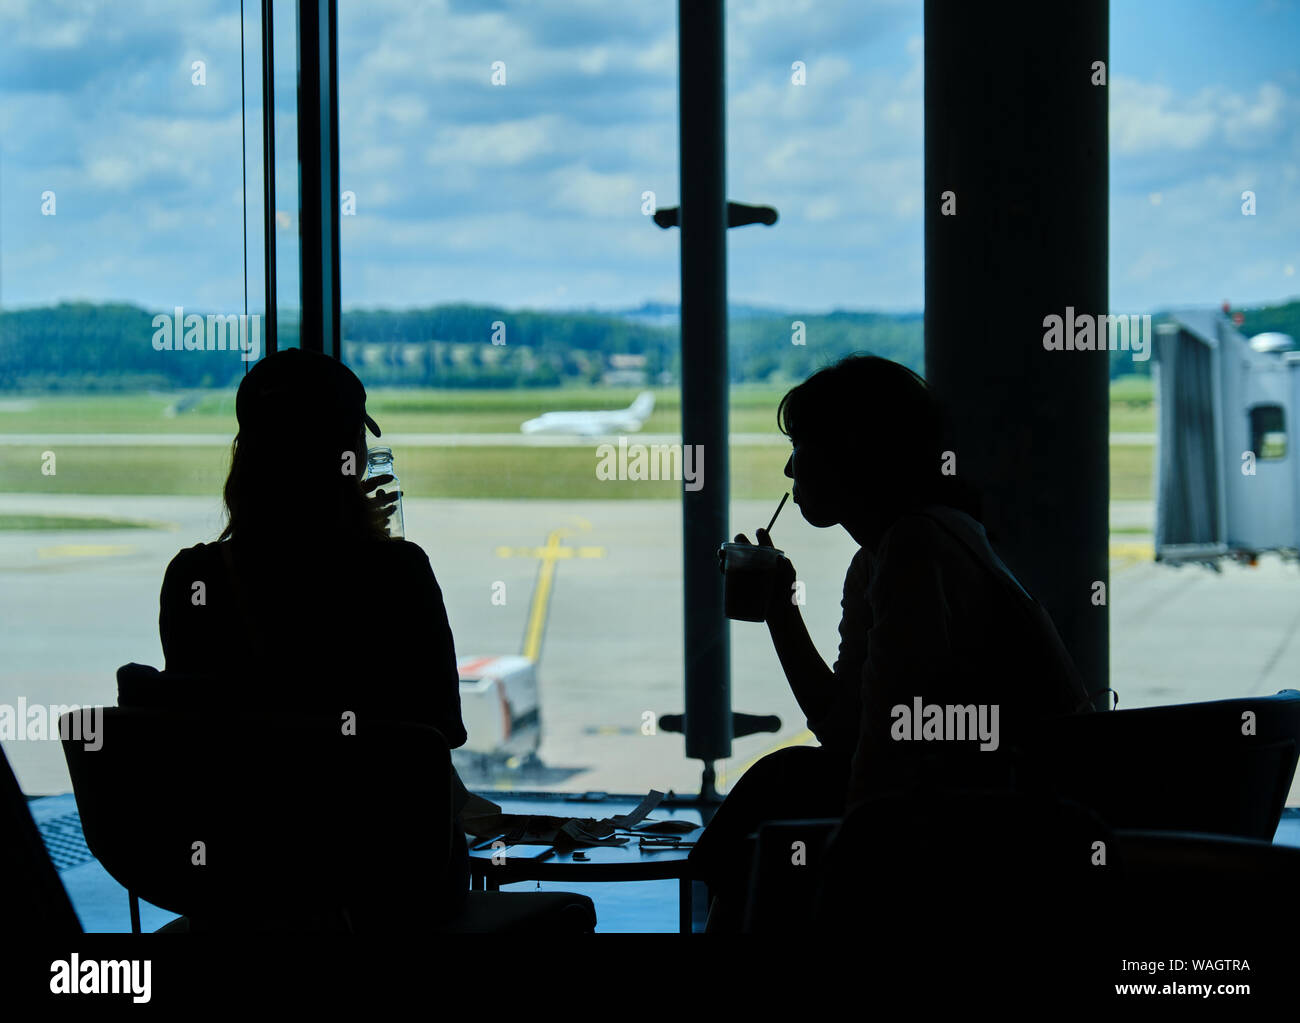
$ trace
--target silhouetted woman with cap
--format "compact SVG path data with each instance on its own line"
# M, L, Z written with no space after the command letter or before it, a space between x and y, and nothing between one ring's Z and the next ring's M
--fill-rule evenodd
M358 728L368 719L394 719L433 725L454 749L466 742L453 640L441 592L425 552L413 542L388 537L385 524L397 497L368 496L392 477L361 480L366 464L366 426L377 436L380 429L365 412L365 391L359 379L339 361L311 350L285 349L263 358L243 378L235 400L238 429L223 497L229 518L216 543L201 543L178 552L167 568L161 592L159 626L168 673L211 677L223 696L260 712L355 712ZM458 910L468 889L468 852L457 816L451 870L446 880L447 914ZM458 816L469 795L456 777L453 810ZM382 627L378 652L367 641L371 626ZM203 582L204 600L195 601L196 582Z
M838 659L828 668L813 644L792 595L796 573L788 560L770 580L766 596L766 622L786 677L819 745L786 748L761 759L736 783L690 856L697 875L708 881L718 900L708 929L739 929L748 887L748 836L765 820L841 816L874 795L911 790L923 784L1003 787L1011 780L1006 752L1038 720L1091 708L1082 683L1046 612L997 557L979 520L979 495L960 477L948 419L923 380L901 364L856 354L820 371L784 395L777 420L793 447L784 473L793 480L793 498L808 523L820 528L841 525L860 546L844 579ZM969 742L903 741L895 728L898 706L912 710L918 698L924 706L998 707L998 748L981 750ZM758 542L771 547L766 531L758 530Z

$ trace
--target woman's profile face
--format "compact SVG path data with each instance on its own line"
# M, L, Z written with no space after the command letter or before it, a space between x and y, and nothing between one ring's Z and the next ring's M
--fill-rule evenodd
M794 481L792 496L804 517L811 525L821 528L837 525L843 520L845 485L845 474L850 468L842 464L825 445L800 439L791 441L793 449L785 468L785 475Z

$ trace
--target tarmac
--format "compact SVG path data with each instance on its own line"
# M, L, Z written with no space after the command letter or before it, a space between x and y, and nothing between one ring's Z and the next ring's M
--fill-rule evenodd
M542 738L535 767L501 766L489 776L465 779L474 788L631 792L698 790L701 763L685 759L682 735L643 733L645 714L681 713L683 706L681 509L677 502L660 500L561 501L408 499L404 503L406 536L426 549L445 597L459 655L519 653L540 560L535 556L552 531L562 529L561 546L573 551L558 562L540 661ZM115 704L117 666L132 661L164 666L157 630L158 594L166 565L179 549L217 537L224 519L217 498L2 494L0 511L117 517L163 524L156 529L0 532L0 704ZM1228 563L1220 574L1199 566L1176 568L1152 562L1150 534L1112 533L1110 602L1111 682L1125 708L1263 694L1296 687L1300 674L1300 570L1268 555L1254 568ZM814 742L784 679L764 626L736 621L732 626L732 705L736 711L780 716L781 730L735 740L731 756L717 763L719 788L725 791L754 760L783 745ZM835 659L843 577L856 545L842 530L814 530L789 506L773 528L774 540L788 552L806 586L805 620L828 665ZM23 788L29 795L66 793L71 789L60 745L53 740L9 739L2 744ZM1139 530L1152 521L1149 502L1117 502L1112 505L1112 529ZM733 530L750 532L772 514L769 501L735 501L732 507ZM1300 806L1300 784L1294 784L1287 803ZM505 603L492 600L504 583Z

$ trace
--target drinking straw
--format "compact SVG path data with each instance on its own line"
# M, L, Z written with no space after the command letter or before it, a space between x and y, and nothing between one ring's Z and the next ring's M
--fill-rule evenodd
M766 529L766 532L770 535L771 530L779 514L790 495L787 491L783 496Z

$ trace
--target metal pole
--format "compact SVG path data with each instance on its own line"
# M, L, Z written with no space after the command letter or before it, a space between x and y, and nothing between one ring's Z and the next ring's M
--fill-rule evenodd
M685 755L705 761L701 798L713 799L713 761L730 755L732 731L730 689L729 624L724 615L722 578L715 559L718 546L729 537L728 367L727 360L724 46L723 0L678 0L681 247L682 430L684 450L703 454L703 487L683 490L685 690Z
M275 196L274 81L274 44L272 0L262 0L262 82L264 251L265 309L263 338L265 355L277 351L276 241Z
M301 347L340 357L338 132L337 117L337 91L336 0L299 0L298 43L299 67L298 98L301 264Z

